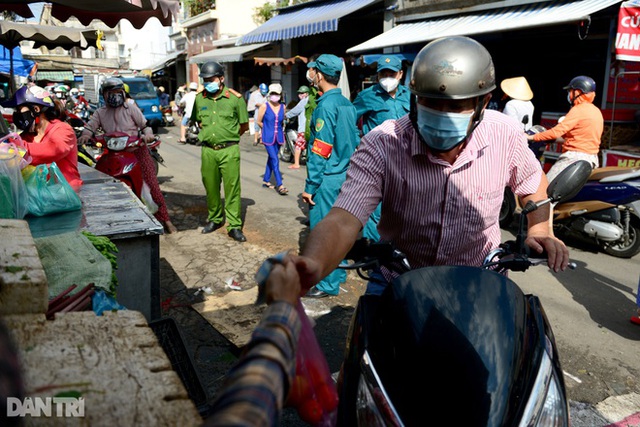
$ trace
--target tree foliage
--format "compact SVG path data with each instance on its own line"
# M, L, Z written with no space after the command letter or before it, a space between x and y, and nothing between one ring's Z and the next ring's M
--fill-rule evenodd
M276 9L303 3L305 3L314 0L278 0L274 2L272 1L265 2L262 6L254 8L253 21L258 25L260 25L272 18L276 13Z
M184 6L189 12L189 16L195 16L199 14L203 13L211 9L215 9L215 0L183 0Z

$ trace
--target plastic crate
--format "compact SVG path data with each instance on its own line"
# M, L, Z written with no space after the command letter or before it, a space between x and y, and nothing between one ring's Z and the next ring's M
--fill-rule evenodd
M184 338L175 320L171 317L167 317L150 322L149 325L157 337L159 342L169 359L173 369L179 376L190 398L194 403L201 414L207 412L208 408L207 396L195 367L194 361L185 344Z

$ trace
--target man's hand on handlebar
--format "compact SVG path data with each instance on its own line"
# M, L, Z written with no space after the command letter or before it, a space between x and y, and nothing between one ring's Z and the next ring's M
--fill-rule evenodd
M81 135L77 140L78 144L82 144L80 145L86 144L91 140L90 136L86 135Z
M151 134L143 134L141 137L142 141L145 143L150 143L154 141L155 137L155 135Z
M549 267L556 272L563 271L567 268L569 261L569 252L564 243L555 237L547 235L528 235L524 243L529 246L532 251L539 253L546 251L548 259L547 263Z

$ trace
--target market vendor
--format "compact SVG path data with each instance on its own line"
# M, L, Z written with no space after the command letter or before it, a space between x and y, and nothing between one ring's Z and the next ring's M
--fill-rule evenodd
M4 107L14 107L13 122L18 129L22 130L21 136L25 143L27 151L32 159L31 164L35 166L42 164L50 164L55 162L68 182L74 190L78 191L82 184L78 167L77 140L73 128L65 121L66 114L64 105L47 91L39 86L23 86L15 92L11 99L0 104Z

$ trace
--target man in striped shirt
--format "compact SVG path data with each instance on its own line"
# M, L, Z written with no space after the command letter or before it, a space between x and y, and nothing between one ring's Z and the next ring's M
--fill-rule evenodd
M303 259L297 262L302 275L312 282L330 272L344 257L377 204L382 200L382 215L378 228L382 241L389 241L407 256L413 268L435 265L462 265L479 266L489 251L500 244L501 236L498 219L504 188L507 184L525 202L546 200L547 180L528 146L520 125L513 119L497 112L485 109L495 86L495 72L490 54L482 45L467 37L450 37L433 41L421 50L415 60L409 86L412 94L410 114L395 121L387 121L366 135L352 158L346 181L332 210L312 231L302 251ZM547 205L528 215L528 233L526 242L533 251L548 251L548 266L556 271L564 270L568 263L568 251L563 243L554 237L549 227L549 211ZM382 271L386 278L390 278L389 272Z

